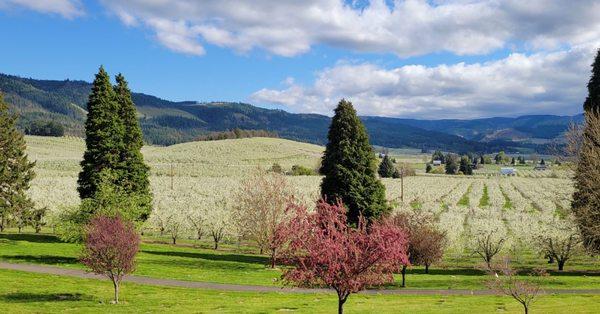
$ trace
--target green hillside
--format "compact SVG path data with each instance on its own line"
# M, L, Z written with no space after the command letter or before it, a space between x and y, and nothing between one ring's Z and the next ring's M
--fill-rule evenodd
M247 104L225 102L199 103L191 101L173 102L149 95L133 92L132 97L137 107L140 122L146 143L158 145L169 145L191 141L212 132L220 132L234 129L257 130L265 130L276 133L283 138L323 145L326 141L326 134L331 119L327 116L315 114L295 114L284 111L261 108ZM0 74L0 91L5 94L6 100L21 117L19 125L24 131L36 123L52 121L64 126L67 135L82 136L86 112L86 104L91 85L84 81L72 81L40 80ZM448 123L437 124L429 120L425 120L422 126L415 120L375 117L361 117L370 134L371 143L375 145L396 148L438 149L457 152L491 152L501 150L512 152L542 151L543 147L535 144L527 143L517 143L509 140L493 141L479 141L456 133L457 127L445 127ZM478 130L479 123L471 128ZM552 130L555 134L560 125ZM489 132L495 131L490 127Z

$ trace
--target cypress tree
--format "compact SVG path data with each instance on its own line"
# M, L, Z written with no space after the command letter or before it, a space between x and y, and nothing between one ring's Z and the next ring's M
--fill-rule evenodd
M117 85L114 88L118 105L120 110L119 114L123 122L124 131L123 142L123 150L121 153L121 171L118 171L121 175L119 184L124 191L129 194L134 194L139 198L141 215L140 220L146 220L151 212L151 206L152 198L150 190L149 178L149 167L145 164L141 149L143 145L143 135L137 118L135 105L132 100L130 91L127 83L123 75L120 74L116 76Z
M9 113L8 105L4 102L2 94L0 92L0 231L3 231L12 217L20 219L25 217L25 211L32 210L33 204L25 193L29 186L30 182L34 177L33 167L35 166L35 162L29 162L26 153L26 143L22 134L16 128L17 115Z
M389 178L393 177L396 170L392 161L388 156L388 154L384 155L383 159L379 166L378 171L380 177L385 178Z
M390 212L391 209L387 203L385 196L385 188L376 176L377 167L375 154L369 142L369 138L364 126L356 114L355 110L350 102L342 99L337 107L328 132L328 143L322 161L320 172L324 177L321 186L321 194L332 204L340 198L348 209L348 218L350 223L356 223L361 214L368 220L375 219Z
M582 136L580 149L578 153L578 160L574 178L575 182L575 190L572 203L572 209L584 240L584 244L590 252L596 254L600 253L600 134L600 49L592 66L592 75L587 86L588 88L588 96L585 101L584 106L585 124Z
M78 182L78 191L82 200L94 197L103 182L102 171L116 172L121 169L121 156L124 149L123 137L125 129L121 118L119 105L108 75L102 65L95 77L87 105L88 115L85 123L86 143L86 150L81 164L82 170L79 175ZM117 173L114 177L118 178L122 176Z

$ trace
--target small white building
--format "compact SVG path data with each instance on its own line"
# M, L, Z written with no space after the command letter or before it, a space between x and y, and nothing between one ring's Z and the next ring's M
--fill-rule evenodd
M501 175L512 176L516 176L517 174L517 169L510 167L503 167L501 168L500 169L500 173Z
M433 165L436 166L440 166L442 164L441 160L433 160Z

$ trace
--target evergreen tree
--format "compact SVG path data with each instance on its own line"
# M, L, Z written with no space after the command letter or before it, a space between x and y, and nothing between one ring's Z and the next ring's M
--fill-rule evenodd
M452 175L457 173L459 166L458 156L454 154L447 154L445 157L446 165L445 163L445 168L446 174L450 174Z
M120 114L121 111L108 75L102 66L99 71L96 75L88 101L87 105L88 115L85 123L86 143L86 149L83 160L81 163L82 169L79 175L78 184L78 191L82 200L93 197L98 190L102 179L100 174L104 169L112 170L121 169L122 153L124 149L123 139L125 130ZM121 177L117 175L116 178Z
M393 177L394 173L396 170L392 161L388 156L389 155L384 155L383 159L379 166L378 172L381 178L389 178Z
M431 172L433 168L431 164L429 163L427 163L426 166L426 173L430 173Z
M438 160L442 163L445 163L445 158L442 152L438 150L437 150L432 154L432 158L431 162L433 163L433 161Z
M123 137L123 150L120 157L121 159L119 184L124 191L128 194L135 194L141 200L140 209L141 215L139 220L146 220L151 212L152 200L149 181L149 167L145 164L141 149L143 145L143 135L137 118L135 105L131 98L131 94L126 81L123 75L119 74L116 77L117 84L114 89L116 96L116 100L119 106L119 115L122 120L124 130Z
M541 165L545 165L546 164L544 159L542 157L540 164Z
M596 254L600 253L600 145L600 49L592 66L592 75L588 85L588 96L584 102L585 125L583 131L580 147L578 154L578 162L574 178L575 184L575 191L573 196L572 209L575 216L584 241L584 245L591 253Z
M390 212L390 208L386 201L385 194L385 188L376 176L377 167L376 163L377 159L369 142L368 134L363 124L359 119L351 103L345 100L341 100L337 107L328 132L328 143L322 161L320 172L324 177L321 186L321 194L331 203L335 203L340 198L348 209L349 223L356 223L360 214L369 220L377 218Z
M469 157L467 156L463 156L460 161L460 166L459 171L463 173L465 175L472 175L473 173L473 172Z
M485 164L486 163L485 160L484 156L482 154L480 157L480 164Z
M516 161L515 157L512 157L511 163L512 165L516 165Z
M16 124L17 116L9 112L8 105L4 102L2 94L0 92L0 231L4 230L12 218L20 219L26 217L25 210L32 210L33 204L26 194L29 185L34 176L33 168L36 164L33 162L29 162L26 153L26 143L22 134L16 128Z

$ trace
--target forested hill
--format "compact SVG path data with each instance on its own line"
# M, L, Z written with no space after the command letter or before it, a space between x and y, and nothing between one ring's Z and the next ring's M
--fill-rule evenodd
M265 109L242 103L198 103L193 101L175 102L140 93L133 93L132 96L138 110L140 120L146 141L153 144L166 145L194 140L200 136L209 132L230 130L235 128L273 131L283 138L319 144L325 144L330 118L325 115L288 113L282 110ZM493 122L485 121L486 129L469 126L467 122L477 120L416 120L374 117L362 117L374 145L399 148L404 147L445 150L458 152L473 151L493 151L502 149L510 151L538 149L542 146L530 143L526 139L536 137L520 131L501 133L507 125L501 123L494 129ZM21 117L19 125L23 128L36 121L55 121L65 126L67 133L82 136L86 111L86 101L92 85L84 81L72 81L40 80L0 74L0 89L8 103L12 104ZM560 134L568 124L561 122L552 129L553 134ZM500 135L518 133L521 138L504 137ZM474 123L477 127L483 123Z

